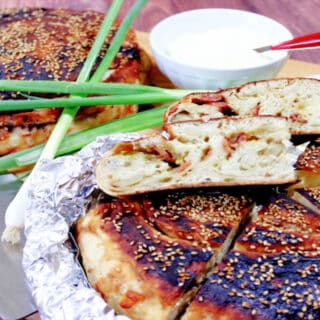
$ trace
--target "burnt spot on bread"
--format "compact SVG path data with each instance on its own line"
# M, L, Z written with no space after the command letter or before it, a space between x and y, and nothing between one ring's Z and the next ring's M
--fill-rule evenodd
M35 9L29 8L24 8L20 9L5 9L1 10L0 15L0 19L2 23L7 23L22 20L20 19L32 20L34 17L35 13ZM37 14L45 13L47 9L43 8L37 8Z
M34 126L54 123L59 116L61 112L61 110L53 108L54 109L47 109L37 110L25 111L10 113L12 112L4 113L0 113L0 127L12 127L10 128L19 127L32 127ZM45 116L45 121L43 120Z
M135 59L140 59L140 52L137 47L132 46L128 46L126 47L122 46L119 51L120 53L126 57L126 59L132 59L137 60Z

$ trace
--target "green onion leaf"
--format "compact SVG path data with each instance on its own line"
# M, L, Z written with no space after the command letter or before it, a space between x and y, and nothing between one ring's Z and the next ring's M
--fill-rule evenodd
M146 93L126 95L99 96L89 97L77 97L73 96L69 98L44 99L40 100L6 100L0 101L0 111L10 111L25 110L47 108L70 108L78 106L114 105L131 104L147 104L156 103L171 102L181 98L185 95L185 91L181 90L173 90L162 93Z
M169 94L172 90L187 94L198 90L169 89L146 85L122 83L114 83L92 82L80 83L68 81L35 80L0 80L0 91L10 91L25 92L49 93L64 94L87 95L101 94L102 95L122 95L127 94L150 93L157 92L164 93L168 92ZM33 98L30 95L26 97Z
M147 2L147 0L137 0L128 13L124 18L109 47L105 56L99 65L93 76L91 77L90 81L96 82L101 80L106 72L109 68L113 60L120 48L127 34L129 29L139 12L142 8Z

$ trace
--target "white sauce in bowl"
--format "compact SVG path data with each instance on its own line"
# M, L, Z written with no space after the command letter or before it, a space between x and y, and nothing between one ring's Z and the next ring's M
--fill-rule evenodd
M225 69L234 69L255 67L266 63L272 60L276 52L270 52L258 53L252 48L268 45L270 40L262 39L253 30L242 28L225 27L213 29L200 33L186 33L180 36L171 43L166 51L167 55L182 63L202 67L209 67Z

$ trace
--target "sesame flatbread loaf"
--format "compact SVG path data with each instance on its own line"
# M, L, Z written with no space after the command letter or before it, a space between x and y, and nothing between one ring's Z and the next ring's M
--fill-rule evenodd
M64 80L75 81L91 48L104 17L101 13L91 11L83 12L61 9L47 9L32 8L16 10L1 10L0 15L0 79ZM18 112L0 112L0 131L1 139L0 156L33 146L46 141L52 130L61 112L61 109L43 109ZM103 81L134 83L145 83L150 65L149 59L142 49L138 46L134 31L130 29L125 40L110 68L105 75ZM134 105L121 105L119 106L99 106L87 108L82 108L72 126L71 131L76 131L106 122L136 112L138 107ZM9 92L0 92L0 99L26 99L20 94ZM111 32L100 55L100 61L118 26L117 22Z
M115 145L97 164L96 173L98 184L105 193L105 200L100 202L101 210L96 207L77 223L77 238L88 279L94 287L118 313L127 315L133 320L152 319L181 320L206 319L231 320L318 319L320 315L319 284L320 272L319 157L318 136L302 135L284 114L274 115L251 114L242 116L213 93L194 93L172 105L165 116L163 132L146 133L143 138ZM173 266L177 252L184 252L176 266L190 275L190 268L197 271L185 280L189 284L176 291L179 276ZM170 260L161 270L166 272L166 277L150 277L160 267L152 265L154 255L160 263ZM140 238L137 248L136 235L131 232L138 229L148 241L157 233L156 242L146 243ZM210 254L200 261L198 248ZM311 180L304 179L306 173L313 175L312 186L308 186ZM134 263L128 256L131 251L136 254ZM281 88L282 80L271 84ZM175 257L163 256L169 250ZM167 249L168 239L172 240L171 249ZM191 244L189 257L185 246ZM128 249L123 253L124 240ZM177 282L167 283L167 277ZM160 288L167 288L166 296ZM134 219L127 220L129 215L134 215ZM113 272L115 266L120 273ZM114 227L118 233L114 237Z

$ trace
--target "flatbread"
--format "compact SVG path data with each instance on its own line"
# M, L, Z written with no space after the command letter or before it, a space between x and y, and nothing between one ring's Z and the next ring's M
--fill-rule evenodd
M75 81L90 50L104 17L101 13L90 11L83 12L64 9L26 8L28 9L9 9L0 11L0 79L64 80ZM49 136L61 112L61 109L43 109L18 112L0 112L0 133L1 137L0 156L27 148L45 142ZM106 73L103 80L107 82L146 83L150 66L150 61L147 55L137 44L135 32L131 29L110 68ZM138 108L136 105L121 105L117 106L98 106L87 108L82 108L70 130L72 132L77 131L137 112ZM25 99L26 97L18 93L8 92L0 92L0 99ZM100 56L99 62L119 25L116 22ZM33 94L42 98L43 94Z

